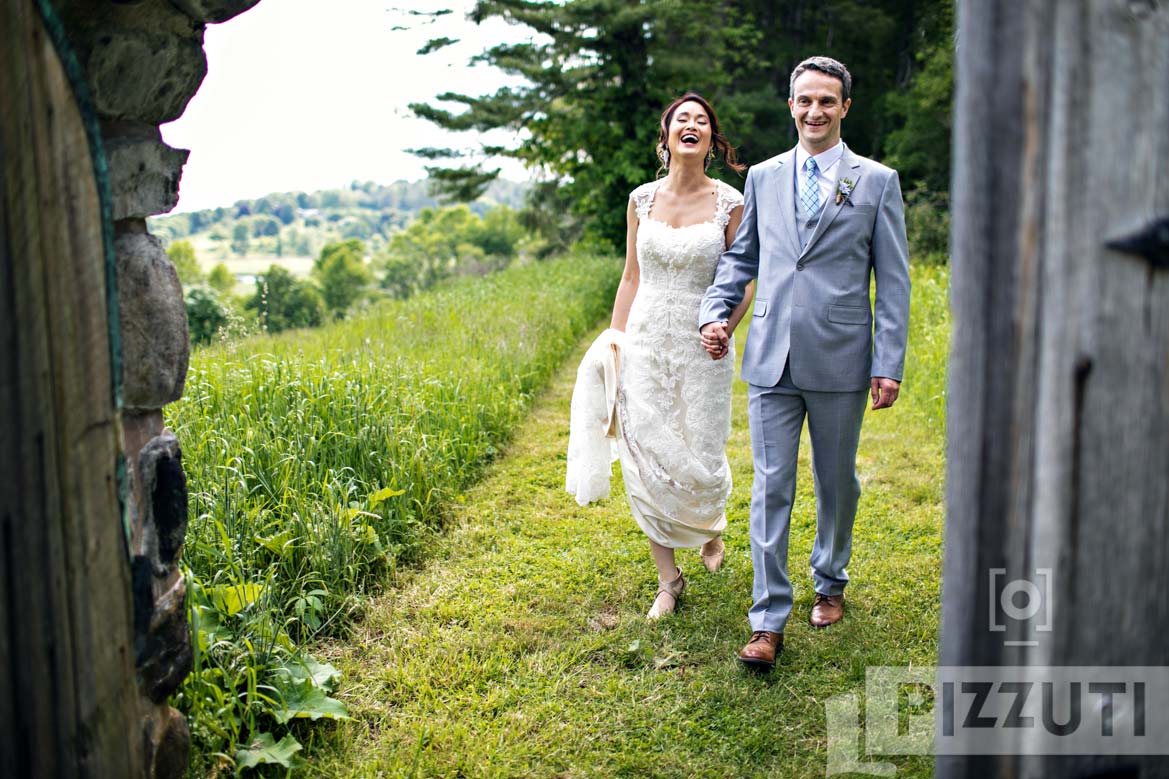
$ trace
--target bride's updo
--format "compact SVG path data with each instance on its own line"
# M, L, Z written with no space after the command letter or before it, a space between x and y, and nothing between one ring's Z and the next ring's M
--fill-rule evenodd
M676 109L685 102L692 101L701 105L709 118L712 138L712 153L707 163L721 156L727 166L740 173L746 169L746 165L739 163L735 149L721 132L717 116L709 101L696 92L689 92L671 102L662 114L659 126L659 141L656 147L657 155L661 163L660 172L667 172L669 167L668 128Z

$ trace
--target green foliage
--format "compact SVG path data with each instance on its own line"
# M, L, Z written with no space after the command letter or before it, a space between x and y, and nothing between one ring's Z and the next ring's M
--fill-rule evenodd
M412 104L415 114L451 131L507 129L523 138L508 146L481 146L480 160L454 168L428 168L437 192L460 199L475 195L492 176L487 160L507 156L548 172L567 191L563 199L585 222L590 236L618 247L624 240L624 204L631 189L655 176L658 115L670 99L694 88L712 99L728 136L748 163L760 162L794 144L796 136L786 104L790 71L800 60L813 54L830 54L846 63L854 74L853 106L843 131L851 147L862 154L881 157L890 133L910 121L906 113L887 99L907 89L923 66L930 71L915 88L932 98L947 76L924 53L950 50L952 0L824 0L811 13L803 0L648 0L569 0L561 4L528 0L478 0L471 17L479 22L496 17L540 33L532 42L491 46L475 58L527 82L485 95L439 94L433 103ZM912 130L898 137L898 155L930 153L930 140ZM530 218L548 244L557 243L556 222L545 213ZM427 159L442 159L442 150L424 149ZM716 168L713 173L737 182L737 175Z
M324 302L313 284L295 279L286 269L278 265L272 265L267 273L258 279L256 293L245 305L246 310L255 311L264 330L269 333L275 333L294 328L314 327L320 325L324 317Z
M233 227L231 248L234 253L241 256L247 253L249 245L249 230L246 223L240 222Z
M946 193L949 187L951 148L954 50L950 38L953 28L952 9L945 5L947 13L942 16L941 27L946 39L917 54L920 68L907 91L889 93L887 98L889 109L899 126L890 133L887 142L888 164L897 169L905 182L924 187L933 193Z
M210 287L222 295L229 294L236 284L236 278L227 267L224 263L220 262L213 267L208 277L207 282Z
M364 290L372 281L372 275L364 263L365 246L360 240L352 239L342 243L330 244L323 248L314 268L314 275L320 285L323 298L328 310L337 318L341 317L360 296Z
M291 735L285 735L278 744L270 733L262 733L255 736L247 746L237 751L236 756L236 764L240 769L254 768L262 764L272 764L291 769L303 764L295 754L302 749L302 745Z
M209 344L222 327L228 323L229 312L214 289L203 287L194 287L187 290L185 300L190 339L194 344Z
M394 297L405 298L419 290L427 289L451 275L478 275L503 268L515 257L526 232L516 212L505 206L497 206L481 218L464 205L454 207L423 210L409 227L392 238L387 251L376 261L381 270L381 286Z
M281 223L278 219L267 216L259 216L251 219L252 235L254 237L277 236L280 231Z
M239 201L231 208L222 208L149 218L150 231L167 242L190 237L201 247L205 241L229 241L239 223L246 226L247 242L241 229L234 255L263 254L313 256L325 244L351 238L367 241L375 248L382 248L393 234L406 226L421 209L439 205L425 181L414 182L398 181L387 185L354 181L348 189L312 192L272 193L259 199ZM468 205L474 213L484 215L497 203L517 207L522 205L527 185L496 179L488 187L483 197ZM229 259L232 246L226 242L222 247L214 247L215 259Z
M905 212L906 226L912 260L917 263L926 264L944 264L948 262L950 225L949 198L945 192L936 193L920 186L905 193Z
M386 301L358 317L313 331L228 343L194 351L184 399L166 408L167 424L184 442L184 464L191 487L190 523L182 562L189 567L189 605L196 650L195 668L175 701L189 716L196 756L234 755L238 765L290 764L296 745L292 721L347 716L332 694L336 670L309 657L301 646L315 637L341 634L364 595L398 563L417 559L451 507L524 417L530 400L584 335L608 313L621 269L615 261L574 258L514 268L482 279L464 279L404 302Z
M189 241L179 240L171 243L167 249L167 256L175 267L182 285L188 287L199 284L203 281L203 275L193 246Z

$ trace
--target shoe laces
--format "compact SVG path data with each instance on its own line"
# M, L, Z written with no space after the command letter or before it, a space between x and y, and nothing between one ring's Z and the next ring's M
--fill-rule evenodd
M833 606L832 599L839 596L831 596L819 593L816 593L813 606L819 605L822 603L828 603Z
M758 630L753 632L750 641L747 643L754 643L758 641L768 641L767 637L768 631Z

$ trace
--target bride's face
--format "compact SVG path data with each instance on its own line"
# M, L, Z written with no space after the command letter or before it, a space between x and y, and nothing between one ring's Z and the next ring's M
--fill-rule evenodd
M682 159L692 156L703 159L711 148L712 134L709 117L701 104L695 101L687 101L678 106L672 115L668 129L668 146L672 159Z

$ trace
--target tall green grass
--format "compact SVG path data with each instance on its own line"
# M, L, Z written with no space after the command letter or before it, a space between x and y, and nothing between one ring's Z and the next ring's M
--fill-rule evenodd
M949 313L949 289L950 271L947 265L914 264L911 268L912 294L908 346L903 383L903 396L899 403L899 413L919 414L938 441L944 441L947 367L951 329Z
M196 669L177 698L191 720L197 755L218 754L221 767L267 762L294 765L301 720L344 716L344 708L328 697L336 672L305 655L297 646L316 635L340 633L366 593L395 564L414 559L441 524L444 511L475 479L525 413L532 396L610 308L621 268L611 260L567 258L457 282L407 301L384 303L356 319L317 330L262 337L200 350L193 357L183 400L168 409L168 423L182 442L191 498L191 519L183 560L188 569L192 623L197 636ZM285 738L276 743L270 732L283 726Z

